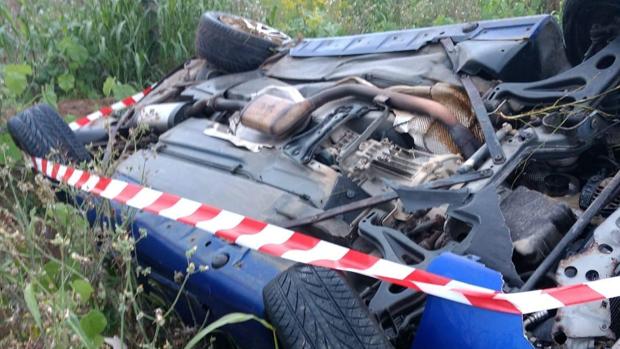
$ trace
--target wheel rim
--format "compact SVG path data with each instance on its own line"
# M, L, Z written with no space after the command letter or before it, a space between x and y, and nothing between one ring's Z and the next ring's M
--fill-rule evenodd
M292 40L288 35L276 29L257 21L237 16L223 14L219 16L219 20L227 25L232 27L238 30L259 38L267 40L279 46L287 43Z

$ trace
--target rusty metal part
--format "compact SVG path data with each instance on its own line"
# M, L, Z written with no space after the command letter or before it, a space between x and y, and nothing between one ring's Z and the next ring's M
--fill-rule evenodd
M395 128L398 132L408 133L413 138L416 145L424 149L433 153L457 153L459 149L452 139L450 134L446 128L440 123L426 115L411 113L399 110L395 110L396 117L394 122ZM389 88L389 90L419 97L431 99L439 103L448 109L455 117L458 121L471 131L475 138L479 141L483 139L481 131L472 110L470 102L467 96L461 89L456 86L444 83L438 83L432 86L394 86Z
M282 99L278 100L262 95L251 101L241 112L241 121L244 125L252 127L277 137L285 136L307 121L313 111L329 102L346 97L356 97L371 102L378 96L385 96L390 107L418 114L427 115L438 121L445 127L460 151L466 157L472 155L478 147L479 143L470 130L463 126L449 110L441 104L432 100L379 88L354 84L343 84L322 91L302 101L295 103Z
M617 210L596 228L591 239L585 249L560 261L555 277L559 285L564 286L616 276L619 274L618 265L620 258L620 210ZM604 300L560 309L556 315L553 332L560 332L570 339L580 338L605 337L615 340L615 336L611 328L612 322L610 304L613 300Z
M290 100L269 94L261 94L248 103L246 107L241 112L241 123L246 126L262 132L279 138L280 137L289 134L291 130L308 121L304 118L298 115L308 115L307 111L311 108L308 100L304 100L300 102L296 103Z

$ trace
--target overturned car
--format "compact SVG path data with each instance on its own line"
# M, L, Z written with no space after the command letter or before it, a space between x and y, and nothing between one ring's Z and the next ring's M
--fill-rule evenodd
M216 206L395 262L507 293L574 284L617 276L620 247L620 164L620 126L617 85L620 78L620 40L614 2L566 1L562 31L554 18L546 15L343 37L293 40L284 33L257 22L224 13L204 13L195 37L197 55L159 82L150 93L126 111L70 129L49 106L37 105L13 117L7 125L15 141L26 153L67 163L88 162L94 157L117 163L113 177ZM201 230L146 212L136 212L131 223L133 235L148 234L137 244L136 259L153 270L151 278L174 296L179 288L174 272L187 268L186 251L196 246L192 261L211 270L191 276L177 309L189 323L199 324L239 310L266 318L275 326L279 342L286 348L325 348L527 347L611 348L620 334L620 302L614 298L520 316L463 306L418 291L357 274L294 263L225 242ZM271 334L258 324L244 323L224 327L240 347L252 348L273 347Z

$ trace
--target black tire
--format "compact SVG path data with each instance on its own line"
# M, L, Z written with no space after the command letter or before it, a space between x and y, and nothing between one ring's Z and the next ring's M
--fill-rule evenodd
M281 42L271 41L262 37L246 32L225 23L221 20L221 16L226 16L226 18L241 19L241 17L219 12L206 12L201 17L196 36L196 48L198 56L205 59L211 64L230 73L247 71L256 69L269 57L275 53Z
M49 157L54 160L64 162L67 160L77 162L90 160L90 156L84 146L79 142L74 134L69 127L52 107L46 104L40 104L29 108L18 114L10 119L7 124L8 129L11 136L20 149L32 156L41 157Z
M298 264L283 272L266 286L262 292L268 318L275 327L278 338L284 348L290 349L307 348L350 348L354 349L373 348L391 348L391 345L376 322L371 317L367 309L342 278L333 270Z
M574 65L581 63L591 44L590 31L594 23L603 25L612 23L614 19L620 17L620 0L565 0L563 7L562 24L567 54L570 62Z

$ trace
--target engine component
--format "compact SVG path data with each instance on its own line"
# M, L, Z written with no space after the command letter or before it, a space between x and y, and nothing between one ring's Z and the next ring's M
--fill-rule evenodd
M605 186L609 184L611 177L604 178L604 176L600 175L595 175L589 179L583 188L579 200L579 204L580 208L585 209L600 195ZM610 200L608 204L601 209L600 214L605 217L608 216L620 207L620 195L616 195Z
M361 185L363 189L372 194L378 194L385 191L385 179L395 181L404 185L417 185L427 181L447 177L455 173L460 163L460 157L452 154L435 155L412 149L405 149L391 143L388 139L384 139L380 142L372 139L361 143L358 150L347 158L341 160L340 166L348 176Z
M137 125L145 125L156 131L154 132L162 133L177 124L183 121L188 117L185 112L188 105L186 102L178 102L174 103L153 104L143 107L138 114L136 119Z
M346 158L359 148L359 145L370 137L387 118L390 113L389 108L385 107L383 113L369 124L363 132L356 138L344 147L340 152L338 156L339 160Z
M368 107L357 105L349 106L341 106L325 117L319 124L307 131L294 137L291 141L284 146L284 152L292 158L302 163L307 163L312 160L316 148L337 128L353 118L356 118L368 112Z
M458 172L461 173L465 173L481 165L483 161L487 159L489 155L489 150L486 144L483 144L478 150L459 167ZM496 137L500 143L514 131L511 125L504 123L500 129L496 133Z
M596 228L593 235L586 248L578 253L560 261L555 277L559 285L568 285L611 277L619 275L618 260L620 260L620 210L617 210ZM566 337L568 341L598 337L604 337L615 340L617 334L612 331L612 323L619 324L620 318L617 311L612 319L610 302L615 300L604 300L576 306L560 308L557 313L555 325L553 329L554 337Z
M409 95L369 86L350 84L342 84L322 91L300 102L294 103L265 94L259 96L252 100L241 112L241 122L245 125L270 134L276 137L282 137L290 133L297 127L307 122L310 115L313 111L331 101L350 96L357 97L369 102L373 101L378 96L386 97L388 105L396 109L427 115L440 122L445 126L462 155L468 158L479 146L479 142L467 128L460 123L446 107L432 100Z
M499 164L504 162L506 158L501 147L499 139L495 136L495 130L493 124L485 107L484 102L477 87L474 84L469 74L461 74L460 81L468 97L475 116L477 120L484 137L484 142L487 146L494 163ZM439 40L446 51L446 53L450 60L454 70L458 71L458 59L456 55L456 49L452 38L444 38Z
M575 221L575 216L569 207L564 203L549 198L539 192L520 186L505 197L500 206L511 235L514 248L520 262L532 266L537 265L550 251L552 246L556 244Z
M493 162L497 164L505 162L505 155L498 139L495 134L495 130L492 123L479 92L469 75L465 75L460 79L465 89L470 100L477 119L485 139L485 143L487 146Z
M416 146L424 150L434 153L458 153L458 146L453 142L449 133L442 125L426 115L409 113L401 110L395 110L396 117L394 121L394 127L396 131L409 134L414 140ZM389 88L392 90L420 97L432 99L443 105L454 115L457 120L471 131L477 140L482 140L482 136L481 131L472 112L472 106L466 94L460 89L453 85L442 83L437 83L431 86L396 86Z

